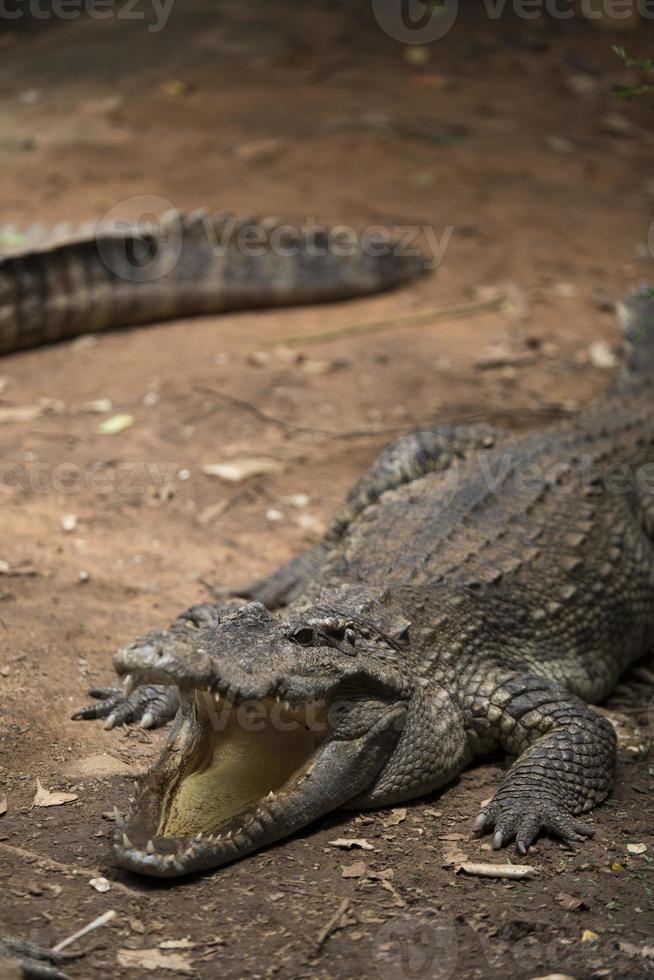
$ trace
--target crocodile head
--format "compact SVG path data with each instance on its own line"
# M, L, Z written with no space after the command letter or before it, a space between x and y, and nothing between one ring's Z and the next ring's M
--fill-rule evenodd
M330 601L283 620L272 616L261 604L252 602L224 615L216 626L198 631L163 647L137 642L116 653L114 665L130 687L143 682L179 685L181 706L162 755L143 781L127 819L119 818L114 848L119 864L131 870L163 878L214 867L242 856L291 833L329 811L367 794L391 755L403 729L410 692L395 663L397 640L380 628L341 611Z

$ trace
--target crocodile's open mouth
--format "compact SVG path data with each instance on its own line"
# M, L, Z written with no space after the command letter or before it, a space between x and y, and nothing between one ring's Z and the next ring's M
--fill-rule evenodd
M332 795L326 805L320 792L321 770L333 768L334 743L329 744L326 705L316 702L293 706L274 696L255 702L228 701L217 694L196 690L187 694L163 755L147 776L126 819L117 814L116 856L123 867L164 878L225 863L292 832L334 806ZM317 792L307 792L307 782L314 781Z

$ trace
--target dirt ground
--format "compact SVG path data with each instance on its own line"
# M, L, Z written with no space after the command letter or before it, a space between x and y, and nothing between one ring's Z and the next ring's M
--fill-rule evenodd
M482 8L463 11L449 35L426 50L401 44L384 34L365 4L215 3L185 0L158 34L139 21L116 18L39 24L39 30L0 28L0 203L2 219L17 226L97 218L125 200L134 212L150 194L186 210L199 206L363 226L415 225L451 235L439 273L393 294L329 306L204 318L86 339L7 358L0 363L0 409L38 406L31 418L1 425L0 578L0 796L8 799L0 823L0 919L7 930L48 947L112 908L114 921L69 948L87 955L66 965L70 977L173 975L176 967L200 977L537 977L553 973L580 978L650 977L654 971L652 760L647 758L649 689L635 673L607 707L623 723L617 789L593 817L597 837L579 850L543 839L529 855L538 876L509 884L455 874L456 852L488 859L488 841L470 839L471 818L501 780L504 759L477 767L441 793L395 813L333 815L289 841L215 873L164 885L133 878L111 865L112 804L124 809L135 777L146 768L166 736L69 721L91 683L110 682L112 649L206 596L199 580L228 584L258 576L317 540L345 491L393 434L431 420L489 419L520 428L546 423L607 390L617 331L611 303L654 272L647 243L654 206L652 99L623 105L609 96L610 85L634 80L610 48L619 42L637 57L654 54L654 31L601 29L586 20L489 20ZM231 486L203 473L204 466L247 455L280 462L282 471ZM406 326L406 314L504 295L496 309ZM383 332L310 343L310 334L388 319L397 323ZM59 807L31 808L37 781L78 798ZM120 965L167 940L186 941L158 951L159 967ZM328 845L335 837L365 837L375 849L348 853ZM133 425L114 436L100 433L101 422L118 414L133 415ZM103 894L88 883L101 875L111 883ZM647 853L631 854L627 845L650 842Z

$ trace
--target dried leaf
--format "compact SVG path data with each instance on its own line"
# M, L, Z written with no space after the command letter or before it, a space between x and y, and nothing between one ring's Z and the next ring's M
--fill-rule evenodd
M388 881L392 880L394 877L394 870L390 868L377 871L368 870L367 875L371 880Z
M581 938L581 942L593 942L599 939L599 935L593 931L589 929L585 929L582 933Z
M374 850L373 846L368 840L360 838L340 838L328 842L330 847L331 846L343 849L350 849L359 848L365 850Z
M459 866L468 861L468 855L457 848L443 852L442 862L444 867Z
M459 833L454 832L441 835L440 834L438 840L446 841L455 842L467 839L465 835Z
M31 806L44 807L58 806L78 800L78 796L75 794L55 791L51 792L45 789L37 778L36 782L37 786L37 790Z
M238 459L234 459L220 463L203 466L203 472L207 475L217 477L226 482L236 483L244 481L252 477L272 473L278 473L282 471L282 467L279 462L269 458L261 457L245 457Z
M97 430L102 434L113 435L119 434L134 425L135 420L134 416L126 414L117 414L103 421Z
M342 878L353 878L358 879L366 876L367 872L367 866L364 861L358 861L350 865L342 867Z
M563 908L568 911L574 911L586 909L588 908L587 904L581 899L564 892L559 892L555 897L555 901Z
M618 946L620 950L630 956L641 956L648 959L654 960L654 945L650 945L641 947L629 942L619 941Z
M135 950L123 948L118 948L116 952L118 964L123 967L130 969L137 968L152 971L166 970L189 974L194 972L192 963L188 958L179 953L165 954L156 948Z
M646 853L648 849L647 845L643 843L627 843L627 849L628 853L636 855L640 855Z
M392 810L388 817L383 821L383 827L389 827L398 825L406 819L407 813L407 808L398 808L393 810Z

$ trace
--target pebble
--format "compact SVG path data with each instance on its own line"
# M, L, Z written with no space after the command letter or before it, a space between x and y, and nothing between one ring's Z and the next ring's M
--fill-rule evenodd
M603 370L613 370L617 365L617 358L610 344L605 341L599 341L594 343L589 347L588 356L590 363L596 368Z

